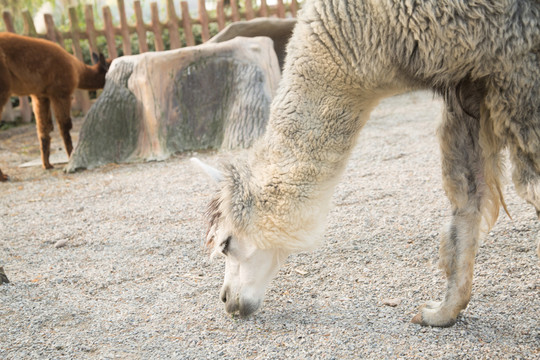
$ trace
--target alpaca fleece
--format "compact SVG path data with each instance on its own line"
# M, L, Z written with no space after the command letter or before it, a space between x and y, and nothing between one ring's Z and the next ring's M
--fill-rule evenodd
M449 279L445 299L440 303L430 302L423 307L413 321L424 325L451 326L470 298L474 260L480 237L493 225L504 202L500 185L502 148L509 148L513 165L513 179L518 193L540 212L540 2L529 0L468 1L360 0L308 0L304 5L289 45L282 82L273 103L267 131L245 158L234 161L225 169L222 187L209 209L211 227L224 230L239 241L252 241L261 249L278 248L293 252L313 248L321 240L332 193L360 131L380 99L410 90L431 89L444 97L445 108L439 136L441 146L443 184L452 207L452 218L441 238L440 265ZM215 233L211 231L207 239L212 247Z

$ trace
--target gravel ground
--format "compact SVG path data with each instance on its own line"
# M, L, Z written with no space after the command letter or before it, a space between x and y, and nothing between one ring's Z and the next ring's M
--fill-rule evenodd
M222 259L210 261L202 245L205 229L202 213L216 187L189 162L190 153L161 162L109 166L74 174L30 168L18 169L12 164L18 157L6 147L25 131L35 136L32 126L4 131L0 167L13 177L11 182L0 184L0 262L12 283L0 285L0 359L304 359L394 359L398 358L451 359L531 359L540 357L540 290L539 261L535 251L540 229L533 210L517 197L511 184L505 186L506 199L513 221L503 214L481 246L477 259L472 301L454 327L445 329L421 327L410 322L420 304L442 296L445 282L437 266L439 230L449 219L449 206L442 190L435 130L440 117L441 102L423 91L387 99L376 110L359 139L348 168L336 190L324 246L313 252L291 256L269 288L263 309L250 319L239 319L226 314L218 297L224 268ZM204 161L216 165L235 152L196 154ZM27 157L37 152L24 150Z

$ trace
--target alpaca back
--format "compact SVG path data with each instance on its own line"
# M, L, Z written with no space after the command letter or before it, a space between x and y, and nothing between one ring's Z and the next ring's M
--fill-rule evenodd
M82 76L88 78L92 68L86 65L67 52L57 44L47 40L31 38L8 33L0 33L0 47L4 55L4 65L9 69L10 75L11 93L17 95L56 96L69 96L80 85ZM105 74L99 79L98 84L103 88ZM84 87L91 89L100 87Z

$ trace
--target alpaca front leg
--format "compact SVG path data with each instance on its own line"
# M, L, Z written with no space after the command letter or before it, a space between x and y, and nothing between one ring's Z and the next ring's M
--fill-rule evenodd
M50 169L54 167L49 163L50 150L50 145L51 139L50 134L53 129L52 119L50 109L50 102L48 98L42 97L32 96L32 105L35 117L36 117L36 125L40 146L42 165L44 169Z

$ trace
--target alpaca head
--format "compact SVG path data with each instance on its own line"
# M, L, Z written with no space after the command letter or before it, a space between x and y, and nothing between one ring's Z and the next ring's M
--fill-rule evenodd
M225 177L216 170L195 160L204 170L218 180L222 188L217 197L211 201L207 213L209 228L206 238L206 245L211 253L211 257L221 256L225 258L225 275L219 298L225 303L225 310L231 314L238 314L243 317L248 316L256 312L262 304L266 288L279 269L288 254L286 250L279 248L267 248L259 246L258 242L254 240L254 236L252 223L254 214L252 212L253 200L247 192L247 183L240 181L239 173L230 168Z
M96 89L100 89L104 87L105 83L105 76L109 69L112 62L112 59L106 59L102 53L97 54L92 52L92 59L95 65L91 66L96 78L92 81L94 82L93 87Z

